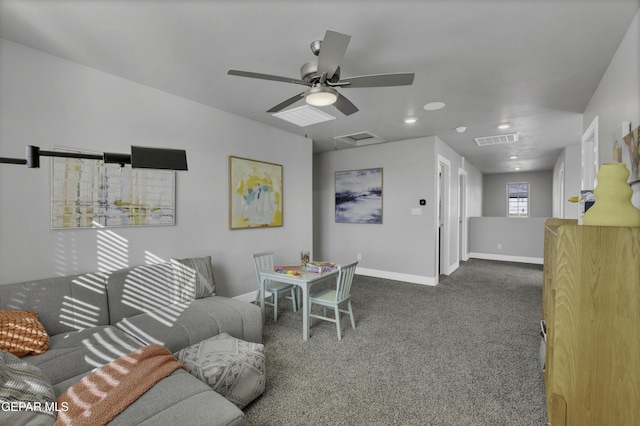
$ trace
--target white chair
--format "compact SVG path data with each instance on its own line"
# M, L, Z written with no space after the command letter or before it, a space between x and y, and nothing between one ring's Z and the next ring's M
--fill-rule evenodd
M356 328L350 297L351 286L355 272L356 267L358 262L357 261L344 265L338 266L339 272L337 279L336 289L325 289L311 294L309 299L310 303L310 311L314 304L323 305L324 316L312 314L309 316L336 323L338 338L341 341L341 336L340 313L348 313L350 316L352 327ZM327 308L333 308L335 313L333 318L327 317ZM347 302L348 310L339 309L339 305Z
M291 298L294 312L296 312L298 305L295 293L294 285L292 284L269 280L265 282L265 290L271 293L272 298L272 302L268 302L265 296L265 304L274 307L274 321L277 321L278 315L278 299L279 293L289 291L291 292L291 296L286 298ZM256 304L259 304L260 296L260 280L259 271L267 269L273 270L274 266L273 257L274 253L272 252L253 253L252 257L254 261L258 283L258 290L256 294Z

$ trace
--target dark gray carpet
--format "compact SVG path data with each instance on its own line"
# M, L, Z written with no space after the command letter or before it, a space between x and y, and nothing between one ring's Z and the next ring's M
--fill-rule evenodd
M282 299L279 318L275 324L270 307L264 329L267 380L265 393L245 409L247 425L546 425L546 415L543 375L538 366L539 331L542 273L542 266L471 259L464 263L457 271L434 287L361 276L355 276L352 297L357 329L352 329L347 316L343 316L343 340L338 342L334 323L311 318L311 339L303 342L301 312L294 313L289 300ZM316 285L315 291L329 283Z

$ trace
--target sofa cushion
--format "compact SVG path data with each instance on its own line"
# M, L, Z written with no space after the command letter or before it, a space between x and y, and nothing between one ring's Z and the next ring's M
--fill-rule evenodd
M105 285L105 277L99 273L86 274L52 278L13 284L1 285L0 309L13 310L30 310L38 313L39 320L43 325L50 336L96 326L109 325L109 313Z
M0 399L2 419L2 424L21 425L50 425L56 420L55 405L55 396L51 383L40 369L24 360L19 358L12 354L4 351L0 351Z
M237 338L261 344L262 338L262 329L261 312L259 307L249 303L223 297L212 296L206 298L194 300L189 303L170 305L152 312L138 315L124 319L116 324L118 328L135 337L145 344L160 344L165 346L174 353L186 347L224 332L228 333Z
M90 329L62 334L50 337L48 350L42 355L27 355L24 359L41 369L51 382L56 395L60 394L70 386L88 373L114 360L123 355L145 346L135 339L112 326L101 326Z
M173 259L169 262L132 267L112 272L106 279L106 285L109 307L109 320L111 324L115 324L123 319L143 313L156 311L169 305L188 302L197 298L207 297L214 294L215 286L210 256L198 258Z
M38 313L31 311L0 310L0 348L17 356L23 356L30 353L41 354L46 351L48 344L49 338L43 326L38 320Z
M192 426L206 425L211 426L239 426L244 425L244 413L230 402L184 370L180 368L155 385L110 422L108 426L124 426L135 425L140 426L179 425L188 424Z
M259 306L252 303L242 301L230 298L216 296L195 300L191 304L192 309L200 311L203 314L211 317L216 323L219 331L215 334L226 332L232 336L249 342L262 343L263 336L262 319L262 312Z
M152 311L176 303L174 287L174 275L172 265L166 262L157 264L132 267L112 272L106 280L109 309L109 321L113 325L125 318Z
M210 255L205 257L198 258L170 259L174 269L174 277L176 289L178 296L178 302L186 302L192 300L215 295L215 284Z

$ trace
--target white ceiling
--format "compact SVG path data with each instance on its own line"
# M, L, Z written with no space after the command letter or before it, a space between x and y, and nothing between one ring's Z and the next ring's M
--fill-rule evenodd
M0 37L152 87L311 138L316 152L354 147L332 138L366 130L389 142L436 135L484 173L512 172L516 165L525 170L551 170L562 147L579 143L582 132L582 114L638 8L640 0L398 0L394 1L272 0L253 1L157 0L0 0ZM341 65L342 77L380 73L415 72L414 85L402 87L340 89L361 111L346 117L332 107L322 107L338 119L303 129L265 113L268 109L305 89L299 85L229 76L227 70L236 69L299 78L299 67L314 58L309 46L312 41L322 39L327 28L353 36ZM512 132L519 132L520 142L479 148L472 138ZM423 104L442 100L447 106L440 111L424 111ZM513 128L502 131L495 127L504 120L513 123ZM403 124L405 116L416 116L419 122L411 126ZM467 126L466 134L455 133L457 126ZM508 160L511 154L519 155L518 160Z

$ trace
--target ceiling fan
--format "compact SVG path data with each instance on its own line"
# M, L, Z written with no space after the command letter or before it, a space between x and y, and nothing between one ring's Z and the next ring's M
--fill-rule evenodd
M336 88L352 88L397 86L412 85L414 78L414 73L395 73L358 76L341 79L340 74L340 63L344 56L351 36L327 30L323 40L317 40L311 43L311 50L318 58L303 65L300 70L301 78L297 79L266 74L236 70L229 70L227 74L237 76L304 85L310 88L284 101L267 111L269 113L277 112L304 98L307 103L314 106L323 106L335 104L336 108L346 115L354 114L358 109L354 104L336 90Z

